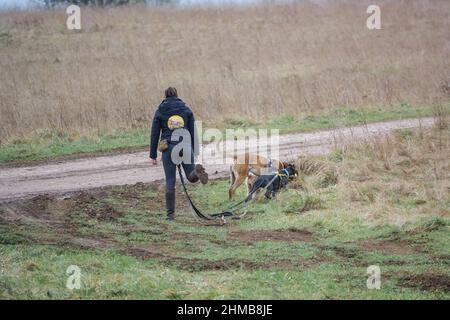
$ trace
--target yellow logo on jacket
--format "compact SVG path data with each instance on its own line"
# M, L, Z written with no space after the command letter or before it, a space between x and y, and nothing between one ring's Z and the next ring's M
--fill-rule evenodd
M177 115L176 115L169 117L167 124L169 128L170 129L172 130L182 128L184 127L184 120L181 116Z

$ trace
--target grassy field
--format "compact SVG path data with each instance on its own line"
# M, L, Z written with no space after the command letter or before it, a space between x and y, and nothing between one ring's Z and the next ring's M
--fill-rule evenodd
M363 145L341 148L326 157L299 158L297 162L301 175L273 201L259 200L243 220L230 220L224 225L195 221L179 189L177 195L178 216L174 222L164 222L163 190L160 186L139 184L78 193L68 197L41 196L30 199L0 205L0 298L67 299L128 298L182 299L262 298L273 299L317 298L322 299L450 299L450 160L450 132L446 124L441 123L441 127L430 130L403 130ZM202 209L211 211L226 207L227 181L216 180L207 187L190 186L193 197ZM66 270L72 264L81 268L81 289L66 289ZM381 272L381 289L369 290L366 286L369 265L379 265ZM238 199L245 194L241 188Z
M31 138L14 140L9 143L0 145L0 164L8 164L29 163L39 161L97 154L102 154L141 150L149 147L149 128L134 128L136 129L116 130L108 133L81 135L75 132L52 131L46 130L40 132ZM437 106L414 107L407 104L403 104L392 108L367 108L363 111L342 108L336 109L332 112L318 113L307 115L301 117L287 114L275 117L268 121L261 121L230 118L223 121L214 123L208 122L204 123L204 128L213 127L224 131L227 128L258 128L279 129L281 133L303 132L382 121L431 116L436 115ZM446 113L450 113L450 102L440 106Z
M230 119L248 122L266 123L284 114L298 119L332 114L341 109L368 112L375 106L381 106L386 113L397 112L396 106L403 104L418 107L449 99L450 2L427 0L395 1L378 1L382 12L382 30L367 30L366 25L368 1L353 0L319 5L301 3L231 7L188 8L124 6L119 8L82 8L82 27L81 31L67 30L65 9L0 12L0 142L2 146L21 139L39 141L43 135L57 135L56 141L82 136L93 141L82 147L79 142L64 147L54 146L71 152L102 150L109 144L128 147L142 144L142 132L146 131L155 108L161 102L163 90L170 85L176 86L181 96L196 112L197 118L215 126ZM44 150L38 156L28 155L24 157L42 158L52 151ZM97 149L93 147L99 137L107 136Z

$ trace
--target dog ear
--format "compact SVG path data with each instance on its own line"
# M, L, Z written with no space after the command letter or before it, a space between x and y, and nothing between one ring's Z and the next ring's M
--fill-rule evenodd
M281 168L284 169L288 168L289 165L291 165L287 162L281 162L283 167Z

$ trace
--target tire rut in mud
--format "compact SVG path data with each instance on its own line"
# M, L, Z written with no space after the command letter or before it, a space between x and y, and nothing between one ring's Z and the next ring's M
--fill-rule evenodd
M163 266L191 272L240 269L248 270L269 269L297 270L301 268L308 268L322 262L324 258L319 255L309 259L295 258L267 259L267 261L258 261L242 258L207 259L191 258L178 256L176 250L167 245L167 240L182 243L194 242L198 240L211 242L220 249L235 246L247 246L259 241L268 241L291 242L295 241L310 242L315 240L311 232L297 229L242 231L227 226L227 241L193 232L183 232L164 222L160 211L164 208L163 191L157 184L138 184L121 187L109 187L95 190L77 192L67 196L41 195L31 198L0 205L0 219L4 233L10 235L9 239L0 239L0 243L7 244L22 243L32 245L51 245L70 249L101 250L111 250L143 260L152 260ZM145 224L139 227L127 225L122 219L127 217L127 213L134 210L152 216L151 227ZM132 233L143 234L160 240L141 243L127 243L127 241L119 241L117 237L127 238ZM94 226L106 224L117 226L110 234L98 233ZM186 217L177 222L182 226L190 228L198 224ZM190 210L184 202L184 196L178 191L177 200L183 212ZM188 253L188 247L183 252ZM150 192L154 196L147 196Z
M434 292L438 291L446 293L450 293L450 276L447 274L432 273L428 272L423 274L412 274L399 278L398 284L403 287L412 288L417 288L421 290L426 291Z

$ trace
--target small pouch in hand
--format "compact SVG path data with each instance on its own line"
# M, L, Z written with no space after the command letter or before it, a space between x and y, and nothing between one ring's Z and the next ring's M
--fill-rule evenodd
M160 140L158 144L158 150L161 152L163 152L168 149L168 141L164 139L162 140Z

